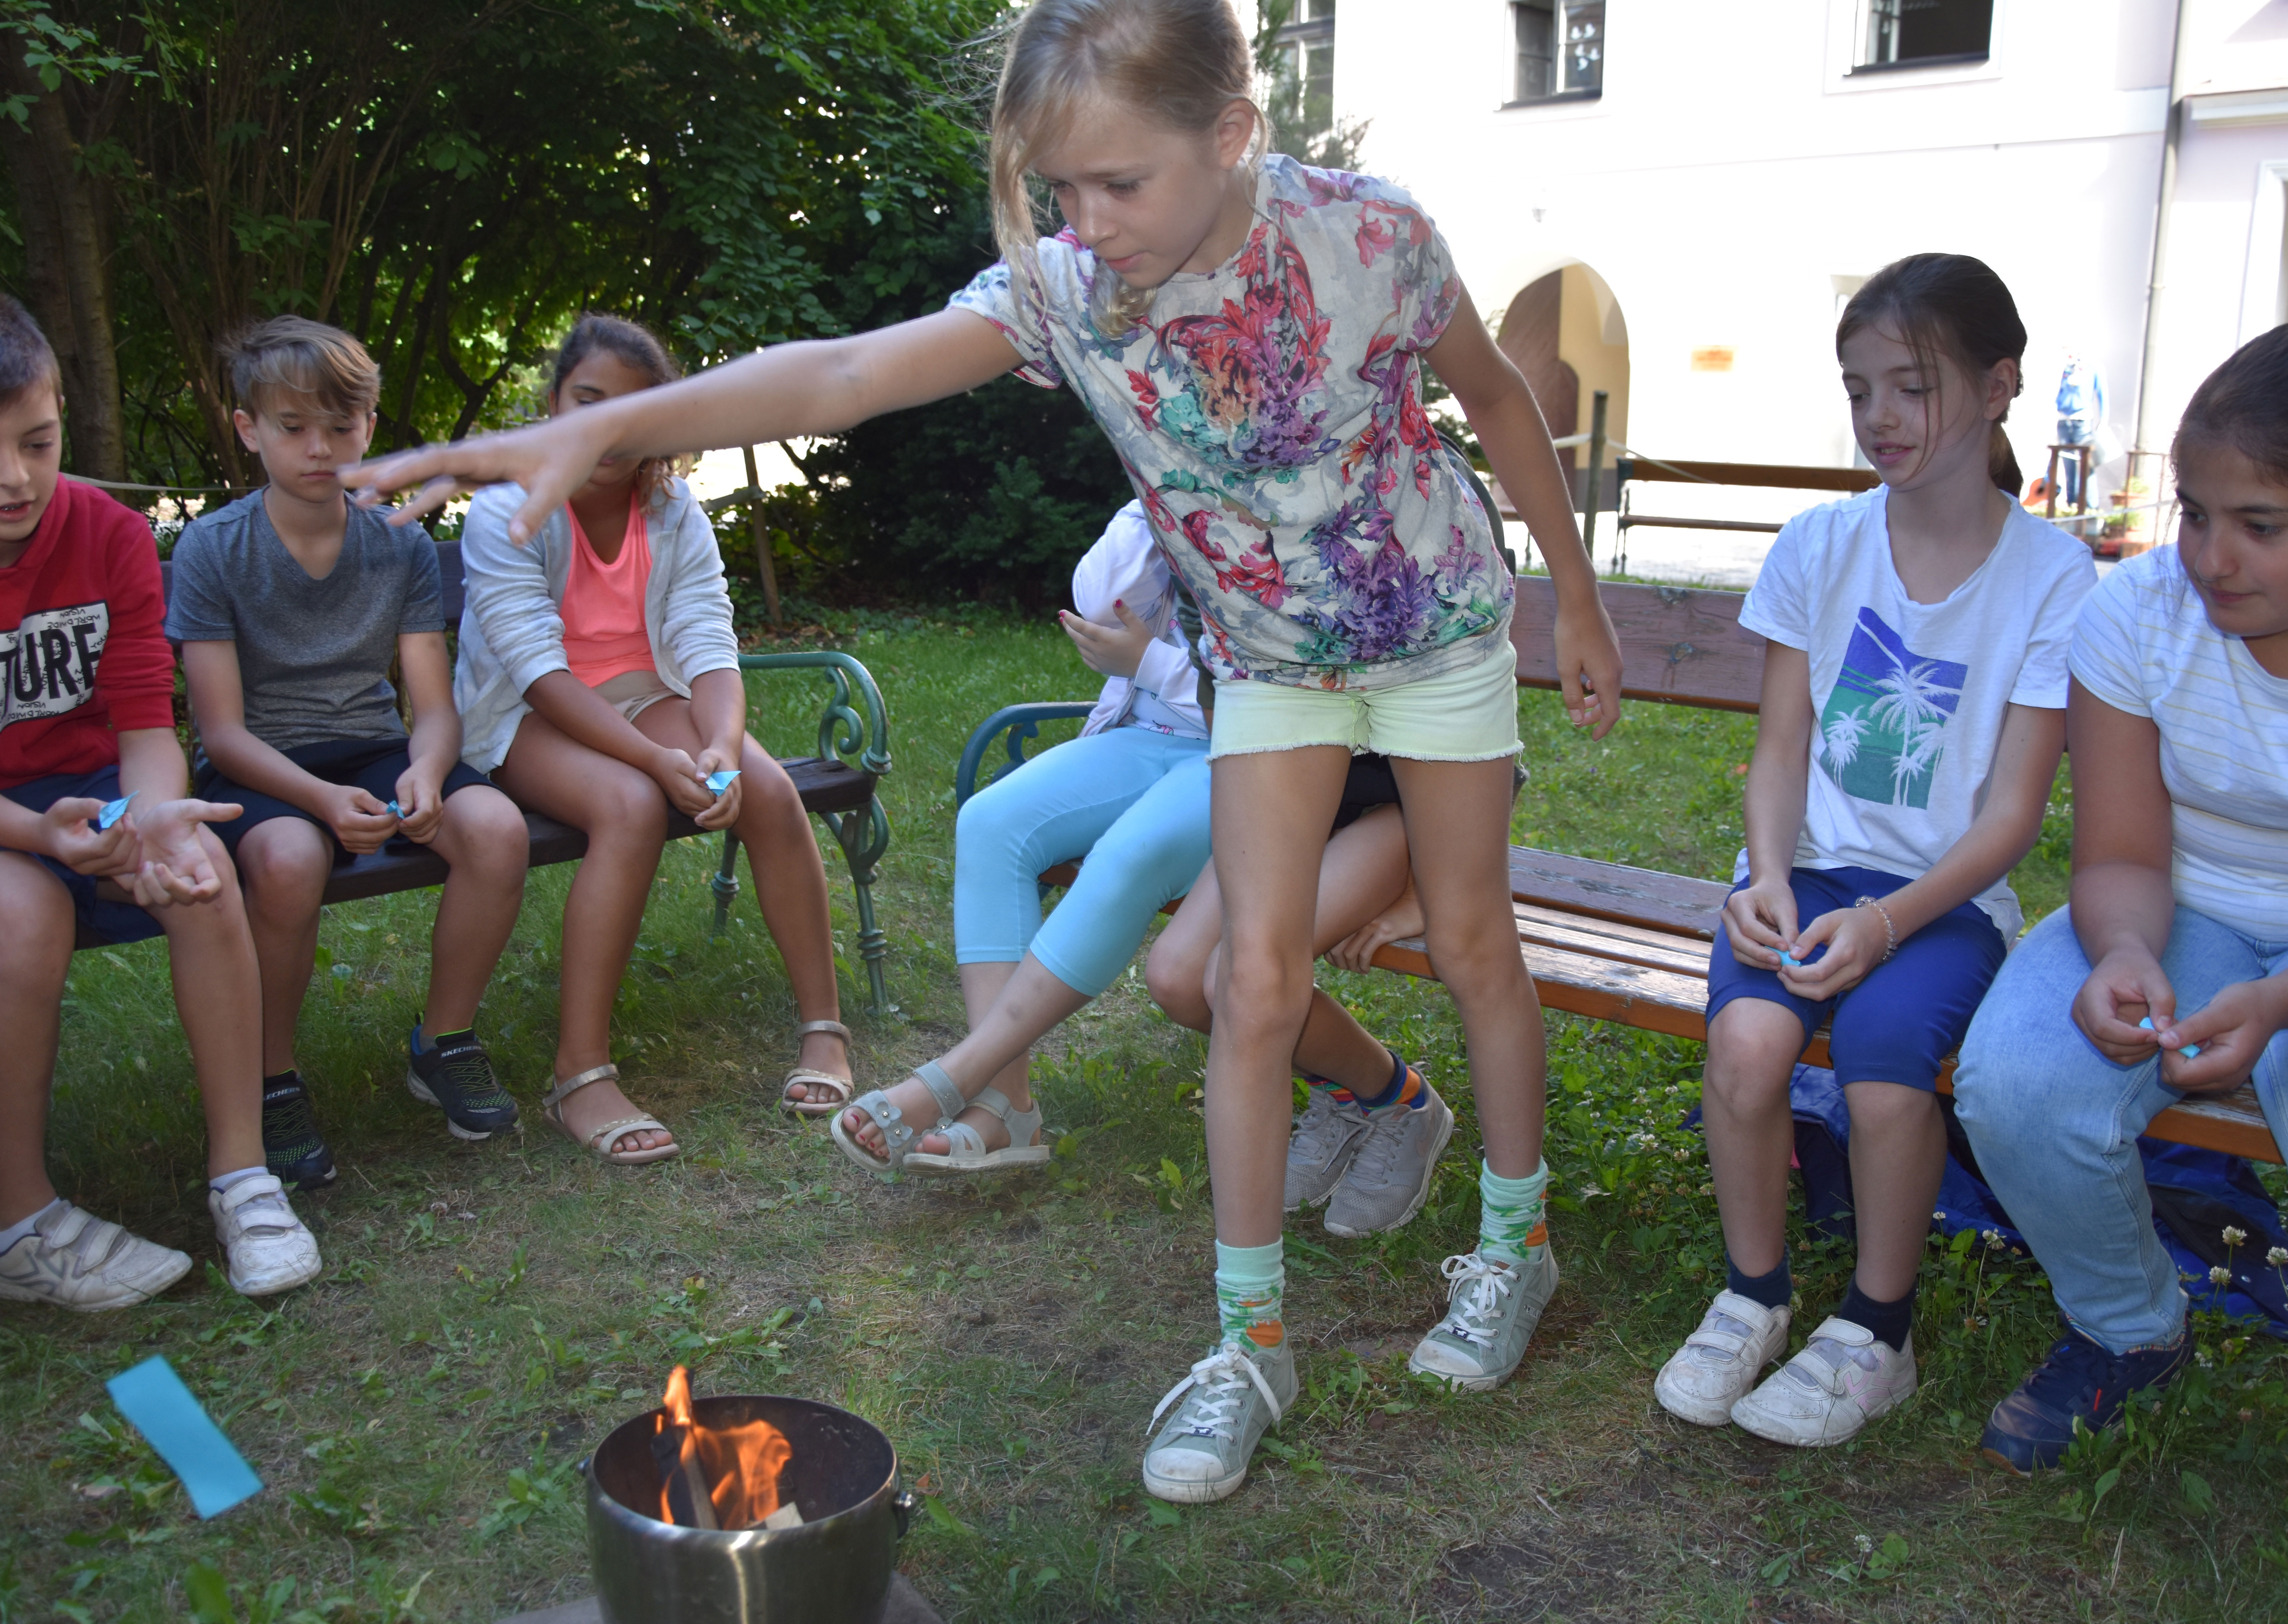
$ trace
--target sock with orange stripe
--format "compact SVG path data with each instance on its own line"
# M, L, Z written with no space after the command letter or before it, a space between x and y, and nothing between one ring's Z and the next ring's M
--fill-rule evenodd
M1381 1091L1372 1096L1356 1095L1357 1104L1363 1109L1371 1111L1402 1104L1418 1110L1426 1103L1426 1091L1421 1075L1408 1065L1395 1050L1388 1050L1393 1066L1391 1077Z
M1482 1208L1479 1253L1487 1259L1521 1265L1539 1261L1540 1249L1546 1245L1545 1194L1548 1177L1545 1162L1537 1164L1534 1173L1522 1179L1505 1178L1493 1173L1490 1166L1482 1161L1480 1183Z
M1283 1343L1283 1240L1263 1246L1242 1248L1216 1242L1215 1285L1222 1337L1232 1342L1246 1338L1262 1349L1275 1349Z

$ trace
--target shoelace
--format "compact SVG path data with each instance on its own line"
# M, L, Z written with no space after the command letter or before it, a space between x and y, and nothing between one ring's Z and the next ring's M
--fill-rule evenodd
M1250 1382L1269 1407L1275 1425L1282 1417L1283 1408L1256 1363L1234 1342L1227 1341L1198 1363L1159 1400L1146 1430L1148 1435L1168 1407L1190 1389L1195 1395L1178 1417L1180 1423L1188 1412L1191 1422L1183 1429L1195 1436L1230 1439L1236 1436L1234 1424Z
M1438 1328L1474 1346L1490 1346L1493 1340L1491 1323L1500 1311L1501 1299L1517 1285L1517 1270L1474 1253L1447 1257L1441 1269L1450 1286L1450 1311Z
M2038 1402L2068 1412L2084 1407L2112 1383L2117 1360L2095 1343L2078 1337L2065 1337L2055 1344L2024 1384L2024 1392Z
M1323 1143L1339 1132L1347 1134L1355 1129L1355 1124L1346 1124L1339 1107L1323 1090L1313 1089L1310 1103L1297 1128L1290 1153L1311 1164L1323 1162L1334 1148Z
M473 1108L495 1107L506 1098L482 1049L473 1042L441 1050L441 1072L461 1096L463 1105Z
M1355 1175L1368 1185L1386 1179L1415 1107L1411 1103L1367 1113L1368 1134L1354 1164Z
M265 1094L263 1105L266 1137L274 1139L282 1151L298 1152L321 1140L306 1085L298 1084Z

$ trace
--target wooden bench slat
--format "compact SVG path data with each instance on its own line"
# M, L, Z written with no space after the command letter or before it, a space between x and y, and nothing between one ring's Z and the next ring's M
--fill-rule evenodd
M1565 912L1523 904L1513 904L1520 940L1655 969L1704 978L1710 947L1698 939L1665 931L1643 930L1601 920L1587 920Z
M1760 708L1764 638L1737 624L1744 594L1695 588L1608 585L1601 591L1624 656L1624 698L1751 712ZM1519 576L1512 629L1519 684L1550 691L1558 687L1553 638L1556 616L1555 586L1546 576Z
M1723 883L1513 845L1509 859L1511 891L1514 901L1711 940L1728 887Z

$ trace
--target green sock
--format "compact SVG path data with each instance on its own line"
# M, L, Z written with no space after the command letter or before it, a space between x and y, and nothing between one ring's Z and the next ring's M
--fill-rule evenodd
M1546 1245L1545 1195L1547 1180L1546 1162L1538 1163L1533 1173L1521 1180L1498 1176L1482 1161L1480 1179L1482 1207L1479 1252L1488 1259L1516 1264L1537 1260L1539 1250Z
M1215 1280L1221 1334L1227 1341L1248 1337L1261 1348L1273 1349L1283 1343L1283 1240L1253 1248L1234 1248L1217 1241Z

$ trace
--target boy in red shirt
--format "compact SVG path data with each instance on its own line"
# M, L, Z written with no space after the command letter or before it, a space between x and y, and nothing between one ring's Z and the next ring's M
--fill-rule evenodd
M190 1258L92 1216L56 1194L44 1170L44 1127L59 1040L60 1003L79 929L114 943L167 935L178 1008L194 1059L209 1129L210 1205L233 1287L249 1296L280 1292L314 1279L322 1269L315 1242L265 1166L260 1122L259 991L254 950L234 869L206 823L237 817L239 808L186 798L187 771L172 723L172 655L162 634L163 602L155 546L146 521L93 487L60 479L60 374L52 349L19 303L0 297L0 1297L88 1311L128 1306L166 1288L190 1269Z

